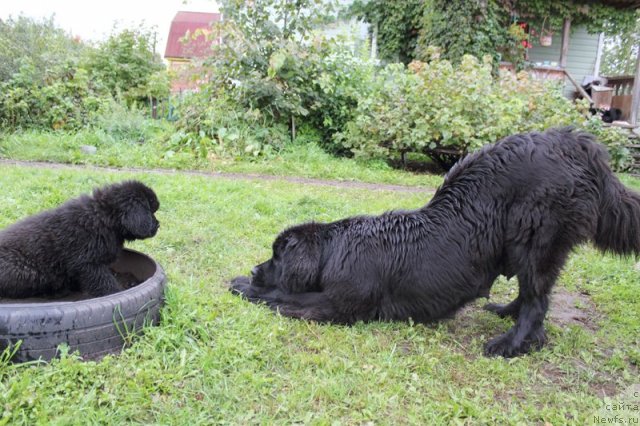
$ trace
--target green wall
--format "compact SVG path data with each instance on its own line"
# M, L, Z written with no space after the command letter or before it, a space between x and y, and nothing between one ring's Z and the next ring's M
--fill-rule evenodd
M598 41L598 34L590 34L582 27L577 28L573 28L570 36L569 49L566 69L579 85L582 83L584 77L588 75L593 75L596 61ZM562 38L561 33L553 34L553 42L551 46L547 47L540 46L538 40L534 40L534 47L529 50L529 59L532 63L548 61L552 61L559 62ZM566 79L565 91L565 95L571 97L576 88Z

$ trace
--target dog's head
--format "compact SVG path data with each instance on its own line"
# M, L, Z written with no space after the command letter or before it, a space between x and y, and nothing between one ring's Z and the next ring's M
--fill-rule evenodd
M284 230L276 239L272 248L272 258L252 269L252 285L263 287L278 287L293 292L313 291L317 290L321 266L322 246L321 229L322 225L311 223Z
M131 180L119 183L95 190L93 196L101 205L106 206L109 216L121 233L122 237L127 240L143 239L155 236L160 224L153 214L159 209L159 201L153 190L140 182Z

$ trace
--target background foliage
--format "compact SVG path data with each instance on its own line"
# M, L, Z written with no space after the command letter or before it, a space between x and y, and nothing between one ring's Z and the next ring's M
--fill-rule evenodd
M374 71L373 64L353 50L353 46L340 40L331 40L315 35L312 30L320 23L330 21L334 10L331 2L315 0L296 2L272 0L254 3L250 8L245 1L222 1L222 10L226 18L212 35L225 34L225 43L214 47L214 55L205 63L208 83L182 103L178 125L181 133L174 138L175 149L192 148L198 155L205 156L212 152L224 151L236 155L247 153L251 155L268 154L282 148L287 140L294 139L296 130L312 127L325 142L348 121L360 95L364 91Z
M373 28L377 28L378 48L378 54L381 59L390 62L400 62L407 64L415 58L415 50L421 26L422 16L427 7L428 1L422 0L400 0L392 2L381 0L357 0L352 3L349 10L350 14L370 23L372 27L370 31L374 31Z
M33 73L43 77L47 71L71 62L77 62L83 49L82 43L78 40L72 38L61 29L56 26L52 18L36 20L22 16L14 17L9 17L6 21L0 20L0 81L7 81L25 65L33 66Z
M114 31L107 41L94 46L87 44L56 27L52 18L40 21L21 16L0 22L0 128L7 129L29 128L50 129L76 129L93 124L102 114L109 113L115 99L129 107L150 97L163 98L168 95L169 82L159 57L153 50L153 32L143 29Z
M624 134L617 130L603 128L598 120L584 115L584 105L570 103L557 88L528 80L523 74L518 77L497 76L496 60L522 58L525 35L517 20L521 18L554 31L565 16L594 30L619 31L638 23L634 13L572 2L473 0L446 2L441 0L355 1L349 13L377 24L379 49L387 65L380 65L348 38L327 37L319 28L342 17L334 0L263 0L257 1L225 0L220 3L225 19L208 34L212 40L224 37L224 44L213 46L213 54L201 64L203 84L194 92L169 101L174 121L160 127L149 121L147 104L168 98L169 78L155 50L155 33L145 28L116 30L103 42L92 45L76 40L55 26L52 20L35 21L22 17L0 22L0 124L4 130L29 129L75 130L86 128L97 131L96 144L114 140L141 144L153 138L165 147L164 156L178 159L190 154L200 162L221 158L269 158L301 143L319 145L334 154L394 162L413 153L424 154L447 166L459 156L514 132L544 129L551 126L571 124L593 130L609 147L617 169L626 169L630 159ZM631 42L624 42L608 55L622 65L630 57Z
M586 128L597 135L613 152L614 166L621 170L628 166L629 158L624 148L628 137L618 129L603 127L601 121L588 113L588 105L572 102L563 96L561 86L529 79L525 71L515 76L508 72L497 79L492 76L491 58L487 55L482 62L470 55L465 55L458 66L440 57L438 49L430 49L430 62L414 62L407 68L397 64L389 64L376 76L371 91L359 102L354 119L346 124L345 131L337 134L333 141L358 156L371 157L398 158L412 152L427 154L448 168L460 155L478 149L487 143L515 133L546 129L550 127L573 125Z
M633 75L635 72L638 53L638 47L640 44L640 17L636 16L635 25L618 34L612 35L605 38L605 48L603 53L602 72L603 75Z
M421 25L421 30L416 49L416 58L423 60L428 59L428 46L439 46L442 50L442 56L455 62L459 61L467 54L472 54L479 58L489 54L497 64L501 52L517 46L517 42L509 32L510 18L505 7L495 1L487 1L475 0L456 2L452 2L445 0L426 0Z
M585 26L592 33L604 32L611 35L631 34L638 16L636 11L619 9L596 2L567 0L554 1L540 0L469 0L452 2L443 0L403 0L392 2L377 0L357 0L350 9L351 13L378 28L378 42L381 60L407 63L414 59L426 59L428 46L437 46L443 49L443 57L458 63L465 54L473 54L479 57L489 54L496 60L512 60L523 39L510 30L510 25L520 21L527 21L534 31L559 33L565 18L572 19L572 26Z
M82 65L88 72L92 79L101 83L113 97L122 96L128 104L145 99L147 96L162 97L168 96L168 84L158 87L156 80L160 78L157 74L165 69L160 57L155 51L155 32L144 28L124 29L119 31L115 29L105 42L101 43L93 49L89 49Z

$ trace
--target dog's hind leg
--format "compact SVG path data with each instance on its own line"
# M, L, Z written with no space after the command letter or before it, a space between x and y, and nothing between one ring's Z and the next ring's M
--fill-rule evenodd
M503 318L508 317L515 319L517 319L519 314L522 302L522 300L519 295L516 299L507 304L489 303L483 306L483 309L494 313Z
M105 265L99 265L94 267L87 267L84 269L80 270L75 278L81 290L87 293L93 297L99 297L115 293L124 290L124 289L118 282L109 268Z
M544 317L548 308L548 294L540 294L538 295L528 295L521 303L517 321L515 325L505 333L489 341L485 347L485 354L489 356L495 356L512 357L527 353L531 350L541 349L546 341L546 336L543 324Z

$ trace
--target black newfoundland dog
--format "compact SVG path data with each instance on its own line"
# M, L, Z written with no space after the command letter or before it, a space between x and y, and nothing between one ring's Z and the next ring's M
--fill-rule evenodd
M449 173L431 201L420 210L388 212L380 216L359 216L327 224L309 223L287 229L276 238L271 259L253 268L252 278L240 277L233 280L230 289L253 302L263 302L283 315L298 318L348 324L361 320L413 320L423 322L445 317L476 297L488 297L493 281L501 274L518 277L519 295L507 305L490 304L485 307L499 315L512 317L517 321L509 331L489 341L484 349L487 355L515 356L542 347L546 340L543 322L549 303L549 294L572 248L582 242L593 241L599 249L623 255L640 253L640 195L624 187L610 170L606 151L591 135L566 128L511 136L462 159Z
M148 187L138 181L126 181L94 190L92 196L86 195L70 200L58 207L26 218L0 231L0 297L11 298L24 298L55 293L65 290L75 289L83 291L94 297L106 295L123 290L108 267L115 261L123 246L123 241L148 238L156 234L159 224L153 214L159 209L159 202L154 192Z

